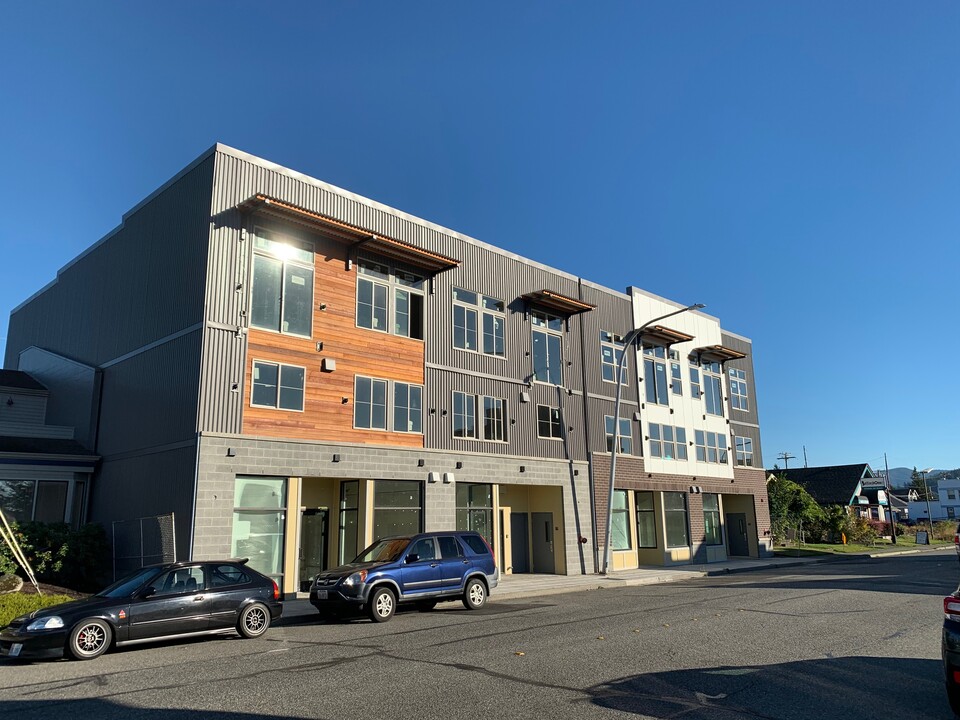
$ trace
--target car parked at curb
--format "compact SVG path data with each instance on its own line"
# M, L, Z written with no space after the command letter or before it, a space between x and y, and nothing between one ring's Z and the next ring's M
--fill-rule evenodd
M310 589L310 602L323 614L329 616L365 613L375 622L385 622L391 619L398 604L412 604L421 611L432 610L439 602L460 600L467 609L475 610L483 606L492 590L498 585L499 576L492 550L486 540L476 532L445 531L379 539L367 548L352 562L316 575Z
M947 698L954 713L960 717L960 587L954 593L943 598L943 605L944 619L942 633L941 649Z
M84 599L42 609L16 618L0 632L0 657L28 658L69 656L82 661L96 658L111 648L149 642L237 632L243 638L260 638L283 611L277 582L247 566L247 558L215 561L165 563L142 568L96 594Z

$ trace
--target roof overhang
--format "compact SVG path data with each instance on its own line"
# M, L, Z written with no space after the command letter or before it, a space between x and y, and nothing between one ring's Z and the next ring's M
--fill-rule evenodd
M597 306L545 289L525 294L522 297L543 307L563 314L570 315L593 310Z
M649 342L658 345L668 346L674 344L693 340L695 336L660 325L656 325L644 329L641 334L643 342Z
M362 246L379 255L402 261L431 272L437 272L458 266L460 261L419 247L410 243L374 233L370 230L346 223L258 193L237 206L243 211L259 213L276 217L303 225L315 230L319 230L336 240L347 243L356 247Z
M724 362L732 360L736 360L745 358L746 354L730 348L720 345L715 345L698 348L696 351L702 359Z

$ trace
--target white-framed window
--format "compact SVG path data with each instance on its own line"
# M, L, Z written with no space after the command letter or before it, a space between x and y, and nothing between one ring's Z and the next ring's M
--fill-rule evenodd
M616 368L624 352L624 344L621 336L601 330L599 334L602 377L603 382L615 383ZM626 363L624 363L621 378L621 384L627 385Z
M724 417L723 402L722 373L720 362L710 362L704 361L701 366L704 386L704 396L706 411L707 414Z
M314 283L314 255L312 246L257 228L254 233L254 240L250 319L251 327L287 334L310 337L312 332L313 289Z
M537 427L538 437L542 438L563 440L563 427L559 408L549 407L551 406L537 405Z
M618 425L618 453L628 455L633 454L632 449L632 433L631 420L620 417ZM612 452L614 439L614 420L613 416L604 416L607 452Z
M533 376L536 381L557 385L563 385L563 362L562 343L564 323L563 318L539 311L530 312L532 327L533 363Z
M480 353L505 359L505 305L502 300L458 288L452 290L453 304L453 343L456 348Z
M737 466L753 467L753 454L752 439L748 437L735 436L735 460Z
M724 464L728 464L728 454L727 439L725 434L709 431L695 430L696 459L701 462Z
M670 363L671 376L670 387L672 394L679 396L683 396L683 390L682 369L679 362L674 361Z
M476 396L456 391L453 394L453 437L477 439L476 410Z
M500 398L472 394L457 391L453 392L453 436L457 438L499 442L507 442L507 400Z
M654 404L669 405L667 370L666 360L667 356L667 349L662 346L655 346L643 345L644 371L643 379L646 401Z
M730 385L730 394L731 404L733 408L745 411L749 411L748 393L745 370L740 369L729 369Z
M357 290L356 323L358 327L420 340L424 339L424 277L369 260L360 260L357 264Z
M688 456L687 449L686 430L682 427L677 427L663 424L649 423L649 434L650 456L671 460L687 460Z
M252 371L251 406L303 412L304 404L305 367L296 366L254 359Z
M418 434L422 433L422 406L423 386L397 381L366 377L357 375L355 379L354 414L354 427L358 429L366 429Z

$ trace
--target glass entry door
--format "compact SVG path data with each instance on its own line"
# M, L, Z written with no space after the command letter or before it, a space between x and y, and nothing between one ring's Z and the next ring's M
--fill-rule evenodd
M328 540L328 520L329 514L327 508L310 508L301 510L300 534L299 575L300 592L308 592L313 577L327 568Z

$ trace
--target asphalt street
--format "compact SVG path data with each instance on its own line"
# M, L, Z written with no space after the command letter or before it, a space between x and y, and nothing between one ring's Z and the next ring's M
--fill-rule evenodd
M491 602L477 613L449 603L429 613L403 612L384 625L362 620L330 624L311 614L291 616L258 641L214 638L115 651L93 661L0 662L0 715L21 720L48 718L198 719L281 718L367 719L372 718L645 718L699 720L826 718L953 718L944 696L939 644L943 596L957 587L960 569L952 550L943 553L853 560L696 579L680 582Z

